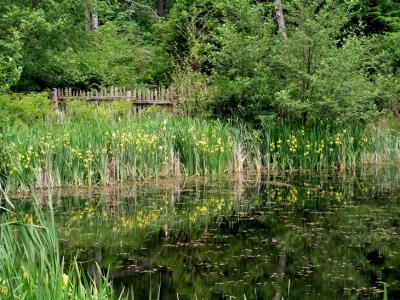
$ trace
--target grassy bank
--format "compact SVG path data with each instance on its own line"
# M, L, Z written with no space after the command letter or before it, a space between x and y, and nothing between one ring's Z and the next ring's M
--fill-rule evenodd
M217 174L228 172L237 173L248 170L283 170L306 169L344 168L359 164L378 163L398 160L400 156L400 139L396 133L373 126L349 125L316 125L304 126L289 124L271 124L257 130L231 125L217 121L203 121L195 119L168 117L159 118L147 117L87 120L67 119L61 122L37 122L31 126L15 125L3 129L0 134L0 182L10 191L20 191L32 188L55 187L66 185L82 185L105 184L158 177Z

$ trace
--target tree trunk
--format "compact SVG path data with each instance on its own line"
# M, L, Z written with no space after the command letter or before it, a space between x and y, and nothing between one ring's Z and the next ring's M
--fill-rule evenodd
M158 16L164 16L164 1L162 0L157 0L158 4L157 2L157 12Z
M93 11L87 11L86 14L86 20L85 27L85 31L94 30L98 29L98 18L97 14Z
M97 30L99 26L98 23L98 17L96 12L97 4L95 0L90 6L91 7L87 7L86 15L85 30L86 31L93 30Z
M163 17L166 15L166 0L157 0L157 12L158 16Z
M93 11L91 13L91 26L92 30L94 30L98 29L98 18L97 14Z
M285 23L282 6L281 0L276 0L274 1L275 5L275 12L277 19L279 30L285 39L287 38L286 26Z
M278 268L277 287L274 295L273 300L280 300L282 299L282 295L281 286L283 280L286 267L287 256L285 252L284 252L280 254Z

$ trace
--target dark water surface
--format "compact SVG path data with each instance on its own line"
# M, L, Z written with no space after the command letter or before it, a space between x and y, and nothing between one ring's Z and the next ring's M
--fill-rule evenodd
M88 192L54 198L57 224L63 253L67 261L76 255L91 277L99 276L96 261L105 273L108 268L116 289L128 288L135 291L135 299L147 299L151 288L154 300L160 290L160 299L233 299L331 299L383 299L383 282L387 282L390 299L400 299L400 171L398 167L356 169L342 173L265 175L261 178L242 179L200 178L127 186L110 190Z

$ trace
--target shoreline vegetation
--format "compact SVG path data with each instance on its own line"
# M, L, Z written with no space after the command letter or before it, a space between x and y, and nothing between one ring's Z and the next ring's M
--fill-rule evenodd
M34 205L31 219L27 220L22 213L17 211L4 192L0 190L0 199L5 198L6 207L0 207L0 299L109 299L123 299L122 295L118 297L113 290L111 283L106 276L101 275L93 279L86 276L76 260L68 262L69 267L65 267L64 260L60 254L59 241L54 218L54 213L51 198L45 208L37 204Z
M202 120L195 118L173 116L164 111L149 108L142 116L129 116L129 106L122 106L118 108L107 106L93 106L75 101L70 112L65 115L62 120L45 112L46 122L41 119L33 121L29 125L17 123L3 127L0 136L1 147L0 152L0 182L7 192L17 193L36 189L75 186L109 185L119 183L180 176L227 174L240 174L248 172L341 169L368 164L380 164L400 161L400 138L398 132L374 124L335 124L326 122L305 124L270 122L262 124L258 128L216 120Z
M362 167L400 164L400 2L395 0L375 1L364 0L338 1L279 0L271 1L227 0L85 0L3 1L0 7L0 213L0 299L123 299L126 295L117 296L109 277L98 271L98 280L89 279L77 257L63 262L52 205L45 207L39 197L52 189L87 188L106 189L115 185L166 179L211 176L244 177L251 174L308 171L316 173L332 170L338 173ZM9 201L11 195L17 199L31 194L34 215L26 222L23 210ZM307 189L297 197L297 188L287 183L277 183L286 187L291 200L306 199L321 189ZM325 278L312 284L313 295L319 295L318 287L327 284ZM149 104L148 99L156 99L164 108L170 106L173 113ZM154 217L159 211L147 214L145 223L159 225ZM340 201L345 196L332 190L328 194ZM369 274L370 269L357 267L354 272ZM225 199L220 199L211 205L223 208ZM278 289L274 299L282 298L284 292ZM117 96L122 87L127 97ZM282 283L283 276L269 279ZM156 297L150 287L149 299ZM58 92L48 99L50 90ZM306 240L305 244L309 249L313 244ZM280 263L286 265L286 253ZM399 218L393 217L394 227Z
M303 170L341 169L366 164L376 164L400 161L400 137L396 131L370 124L336 124L323 122L306 124L266 122L256 128L236 123L177 116L152 108L140 116L130 116L130 107L124 103L95 106L74 100L69 111L62 119L45 109L38 120L31 121L29 125L16 122L12 125L4 126L0 134L0 143L3 145L0 150L0 182L8 192L21 192L35 189L68 186L105 185L173 176L181 176L227 174L240 174L244 172L284 171Z

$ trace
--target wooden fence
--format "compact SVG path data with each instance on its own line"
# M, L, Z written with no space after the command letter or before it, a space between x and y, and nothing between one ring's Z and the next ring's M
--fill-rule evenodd
M171 109L175 114L177 111L177 104L183 102L188 97L189 93L187 89L182 89L178 90L174 88L163 89L165 88L138 90L130 90L114 88L103 90L94 90L88 91L69 88L53 88L53 99L57 104L58 109L61 111L65 110L65 100L78 100L98 102L107 101L112 101L116 100L132 102L136 113L138 113L142 110L152 105L162 106Z

